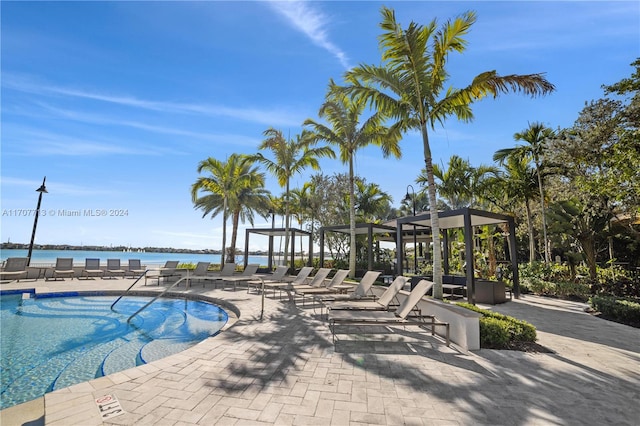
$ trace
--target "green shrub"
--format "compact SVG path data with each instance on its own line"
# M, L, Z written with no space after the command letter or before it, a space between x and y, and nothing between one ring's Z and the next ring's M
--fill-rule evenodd
M482 317L480 320L480 326L481 348L490 348L501 349L507 347L511 339L508 322L500 319L488 317Z
M471 304L460 302L458 305L471 310L482 314L484 316L480 320L480 343L482 348L506 348L512 342L535 342L537 338L536 328L529 323L515 318L491 311L479 308Z
M600 313L605 317L612 320L636 327L640 327L640 300L632 298L622 298L607 296L592 296L589 301L594 310L601 312Z

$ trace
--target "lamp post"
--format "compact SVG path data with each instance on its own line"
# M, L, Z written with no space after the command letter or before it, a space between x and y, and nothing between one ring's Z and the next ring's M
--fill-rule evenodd
M35 213L34 222L30 243L28 251L27 259L27 265L30 265L30 262L32 254L35 237L37 225L42 198L43 193L48 193L45 186L46 177L45 175L42 185L35 191L39 193L37 205Z
M407 202L412 201L412 213L415 218L416 212L415 195L415 191L412 185L407 185L407 192L404 201ZM417 243L416 226L414 222L413 229L414 255L414 274L417 274ZM411 189L412 195L409 194L409 188Z

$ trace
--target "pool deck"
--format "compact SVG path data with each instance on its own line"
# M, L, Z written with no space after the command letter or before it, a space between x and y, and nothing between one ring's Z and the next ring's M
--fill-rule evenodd
M261 297L239 288L237 292L196 284L187 291L225 300L237 306L241 313L236 322L218 335L180 353L149 364L49 393L39 399L0 411L1 426L29 424L64 425L270 425L361 425L366 424L403 425L640 425L640 330L591 316L584 312L585 304L530 296L488 308L531 322L538 330L538 342L554 353L483 350L466 353L423 332L402 331L385 337L401 337L405 341L341 341L334 347L328 326L308 307L295 306L284 300L265 298L265 317L260 321ZM23 280L19 283L2 284L0 289L37 288L41 291L123 290L133 282L129 279L66 280L62 281ZM103 420L95 400L104 395L116 396L126 414ZM163 286L135 286L140 289L161 290Z

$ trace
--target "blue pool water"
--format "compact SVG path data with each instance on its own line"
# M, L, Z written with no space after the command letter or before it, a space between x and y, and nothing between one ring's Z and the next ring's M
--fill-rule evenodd
M0 410L39 397L48 392L150 362L184 350L218 332L228 320L228 314L220 307L201 301L163 298L159 299L127 323L127 319L151 298L126 296L120 300L112 311L110 307L117 297L111 296L51 297L23 298L22 294L0 296L0 354Z

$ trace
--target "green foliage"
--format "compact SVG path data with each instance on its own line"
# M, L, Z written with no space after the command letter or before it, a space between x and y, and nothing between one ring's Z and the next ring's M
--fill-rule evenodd
M593 296L589 301L592 307L608 319L636 327L640 327L640 299L632 298L621 298L606 296Z
M498 349L507 348L511 342L535 342L537 338L535 327L527 322L495 312L479 308L471 304L461 302L456 304L462 307L482 314L483 315L480 319L480 343L482 348L491 348Z

